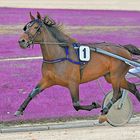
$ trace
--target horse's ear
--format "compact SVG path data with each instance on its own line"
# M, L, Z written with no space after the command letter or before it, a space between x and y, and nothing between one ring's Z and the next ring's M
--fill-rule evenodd
M37 18L41 20L42 18L39 12L37 12Z
M35 18L31 13L30 11L30 16L31 20L35 20Z

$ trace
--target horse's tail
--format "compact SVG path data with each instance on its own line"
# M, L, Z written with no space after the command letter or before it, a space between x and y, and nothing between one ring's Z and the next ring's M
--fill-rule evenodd
M140 51L136 46L129 44L127 45L122 46L131 53L135 55L140 55Z

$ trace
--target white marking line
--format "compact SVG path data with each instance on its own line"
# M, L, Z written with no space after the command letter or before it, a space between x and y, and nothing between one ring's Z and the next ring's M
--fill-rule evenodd
M33 57L27 57L13 58L4 58L0 59L0 62L11 61L15 61L28 60L33 60L42 59L42 56L37 56Z

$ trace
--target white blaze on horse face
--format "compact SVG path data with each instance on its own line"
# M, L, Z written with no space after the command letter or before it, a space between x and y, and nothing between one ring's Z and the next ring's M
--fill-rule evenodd
M87 46L80 46L79 49L79 57L81 61L89 61L90 59L90 48Z

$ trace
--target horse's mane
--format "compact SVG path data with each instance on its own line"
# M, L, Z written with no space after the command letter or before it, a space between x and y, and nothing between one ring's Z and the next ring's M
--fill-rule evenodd
M62 28L63 24L57 23L51 18L50 19L47 15L44 19L44 22L48 30L56 40L60 43L64 43L65 44L60 44L61 48L62 47L68 46L69 43L74 42L76 41L69 36L65 34L62 30Z

